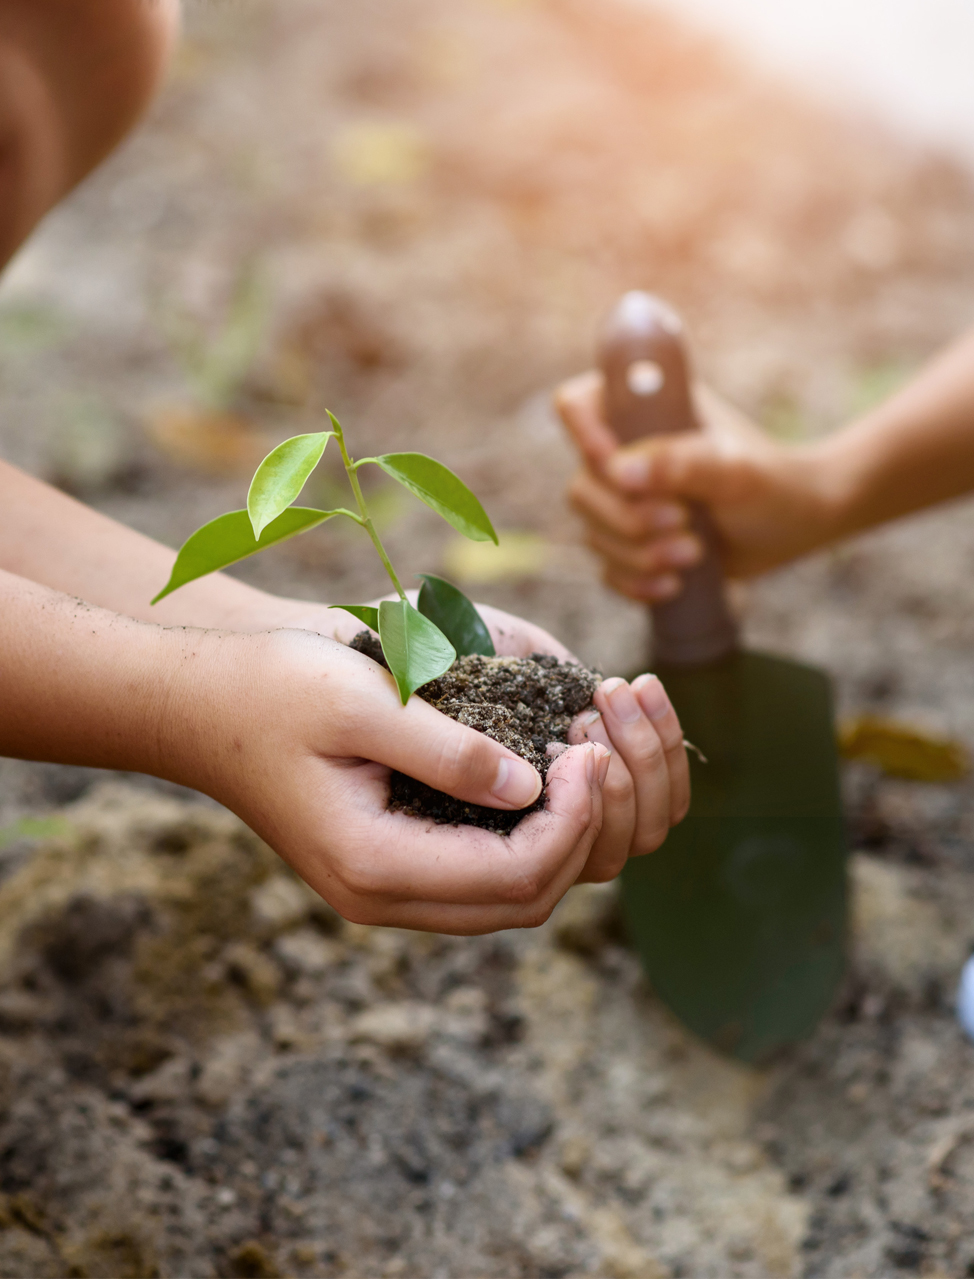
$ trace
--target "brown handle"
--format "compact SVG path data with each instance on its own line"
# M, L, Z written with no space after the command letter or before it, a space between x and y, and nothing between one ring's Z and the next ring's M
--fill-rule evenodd
M634 291L623 296L606 323L600 346L600 361L605 380L606 408L609 424L620 441L627 444L647 436L699 429L692 404L687 357L680 318L663 301L647 293ZM738 644L737 626L728 609L718 551L718 535L706 507L693 504L690 525L707 550L701 563L682 574L683 588L678 597L652 608L655 664L686 667L711 663L729 654Z

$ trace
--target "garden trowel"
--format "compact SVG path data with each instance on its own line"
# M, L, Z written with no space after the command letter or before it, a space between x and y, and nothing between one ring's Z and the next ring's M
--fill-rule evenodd
M689 814L654 854L630 860L622 876L623 907L629 930L656 992L686 1025L717 1048L746 1062L758 1062L809 1033L830 1003L843 970L846 921L846 850L839 791L837 752L828 679L822 671L784 658L741 650L736 623L727 605L715 527L704 507L694 507L691 525L707 549L703 562L685 574L682 594L653 608L653 669L665 683L686 735L704 758L690 757L693 795ZM608 421L621 442L697 428L680 320L666 304L644 292L625 294L606 324L601 349Z

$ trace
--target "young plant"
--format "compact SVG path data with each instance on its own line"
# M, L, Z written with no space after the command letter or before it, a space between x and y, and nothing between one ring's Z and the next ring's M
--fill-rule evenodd
M495 654L488 630L470 600L454 586L433 574L419 574L423 581L416 608L410 604L370 516L357 473L362 466L376 464L468 538L497 543L497 535L479 500L447 467L422 453L406 452L354 460L349 456L340 422L329 412L333 430L289 438L270 452L257 469L248 494L247 508L217 517L192 534L179 551L168 583L153 600L153 604L187 583L311 529L338 515L351 519L367 532L398 595L398 600L381 602L378 608L366 605L331 605L349 611L377 634L404 705L417 688L448 671L459 654ZM358 510L322 510L293 505L333 437L337 442Z

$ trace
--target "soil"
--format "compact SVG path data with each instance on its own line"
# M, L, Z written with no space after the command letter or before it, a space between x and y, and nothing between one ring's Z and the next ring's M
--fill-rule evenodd
M461 656L448 673L420 687L416 694L454 720L480 731L529 761L545 780L552 756L547 747L567 745L569 727L574 717L590 705L601 676L577 665L564 663L549 655L535 653L526 658ZM390 809L443 824L469 824L507 835L527 814L544 809L544 793L529 807L509 812L461 801L400 772L390 774ZM388 668L379 640L367 629L353 638L350 646Z
M574 0L254 0L186 4L187 40L170 84L143 129L45 223L0 290L0 453L169 544L243 501L255 452L319 424L323 403L340 415L360 455L417 447L443 460L479 493L511 554L501 569L473 573L441 520L377 482L368 495L398 564L439 568L474 597L533 619L607 674L638 669L648 646L646 615L605 589L561 497L575 461L547 407L550 384L590 363L597 320L625 287L664 292L688 319L700 371L780 438L805 438L838 425L903 379L974 316L974 184L965 168L840 108L811 105L650 8ZM705 1050L667 1016L619 935L612 888L576 887L542 929L467 940L366 928L338 921L234 818L202 798L144 778L0 760L0 1276L301 1276L352 1279L657 1279L876 1278L974 1274L974 1054L951 1010L959 969L974 940L974 780L928 786L846 767L855 923L848 986L812 1038L763 1072L744 1069ZM840 712L885 714L974 745L974 518L964 501L861 538L761 580L743 598L747 644L815 663L832 674ZM242 267L259 267L266 296L259 350L216 420L170 344L174 309L216 334ZM232 571L271 590L328 600L371 599L385 589L368 540L331 524Z

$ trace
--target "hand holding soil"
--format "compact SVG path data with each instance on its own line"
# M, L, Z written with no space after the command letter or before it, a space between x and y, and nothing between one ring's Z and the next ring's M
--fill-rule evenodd
M595 742L567 750L549 770L546 809L526 817L508 837L468 826L436 825L388 809L389 771L399 770L470 802L513 811L535 802L542 780L531 766L484 734L451 720L414 696L404 708L389 674L360 653L310 632L280 631L259 636L205 634L199 651L210 673L194 710L200 741L191 763L193 782L236 812L348 920L455 934L473 934L542 923L569 886L584 873L603 823L602 789L609 761L608 750Z

